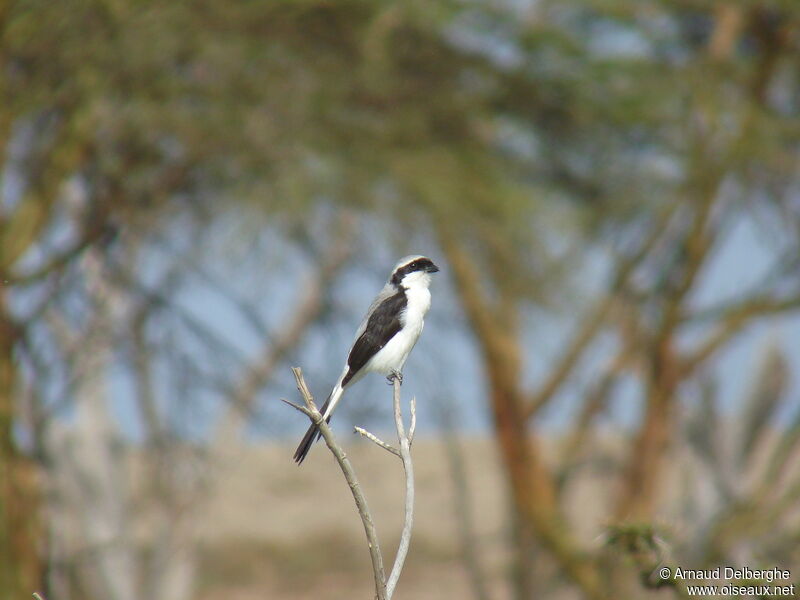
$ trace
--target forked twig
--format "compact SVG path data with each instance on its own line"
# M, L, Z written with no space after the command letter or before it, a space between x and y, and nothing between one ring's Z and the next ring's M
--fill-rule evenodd
M300 368L293 367L292 371L305 404L305 408L285 400L283 401L307 415L319 428L321 434L337 461L347 481L350 488L363 524L368 543L375 584L377 600L390 600L386 589L383 562L378 540L377 533L373 520L353 467L322 416L317 409L310 392L305 382Z
M402 570L410 543L413 523L413 510L415 490L414 485L413 465L410 452L410 437L406 435L401 408L400 389L401 383L399 377L394 377L393 395L394 415L398 438L400 455L405 473L405 505L404 524L398 549L393 567L386 585L387 597L391 598ZM415 410L413 399L411 404L412 420L409 430L412 437L415 426Z
M335 438L324 418L319 412L304 380L301 369L293 367L292 370L305 405L301 406L284 399L281 400L304 414L317 426L328 447L334 455L349 485L365 530L372 562L377 600L391 600L405 562L409 547L413 523L414 485L410 448L416 426L416 404L413 398L410 404L411 419L408 434L406 434L402 416L400 396L400 379L396 376L393 381L393 395L394 413L399 445L397 449L359 426L354 430L380 447L401 459L405 474L405 486L404 523L399 546L389 578L385 578L383 560L378 541L376 529L353 467Z

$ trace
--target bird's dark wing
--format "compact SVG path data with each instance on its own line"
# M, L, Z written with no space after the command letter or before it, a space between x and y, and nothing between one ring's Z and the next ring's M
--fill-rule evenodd
M401 288L393 295L382 301L371 314L362 333L356 340L348 357L348 371L342 381L342 387L346 386L350 380L379 350L383 348L402 327L401 316L407 305L407 297Z

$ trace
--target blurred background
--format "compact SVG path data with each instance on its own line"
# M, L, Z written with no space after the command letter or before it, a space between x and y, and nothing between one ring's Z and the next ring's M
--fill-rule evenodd
M659 563L695 569L730 566L800 570L800 4L794 0L741 0L250 1L12 0L0 4L0 595L17 600L38 589L50 600L152 600L370 597L373 589L367 547L346 485L324 445L317 445L301 469L290 458L306 422L278 398L298 399L289 366L300 365L317 397L328 395L364 311L400 255L423 252L440 265L425 333L405 368L404 395L418 402L416 529L397 598L586 599L686 597L686 589L650 575ZM398 461L351 435L354 423L390 437L392 430L390 389L375 375L349 392L333 423L360 475L390 562L402 522L402 476Z

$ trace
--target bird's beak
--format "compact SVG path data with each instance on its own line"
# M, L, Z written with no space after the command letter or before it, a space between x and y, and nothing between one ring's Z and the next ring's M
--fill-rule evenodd
M434 264L432 262L431 265L426 268L426 271L429 273L434 273L439 272L440 269Z

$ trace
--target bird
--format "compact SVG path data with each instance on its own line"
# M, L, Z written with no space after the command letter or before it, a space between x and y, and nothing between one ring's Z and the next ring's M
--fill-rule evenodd
M340 376L320 411L326 422L330 422L331 416L344 392L370 372L384 374L391 383L395 377L402 383L402 369L410 352L416 343L423 329L425 316L431 306L431 296L429 288L432 274L440 271L431 259L421 255L412 255L399 259L388 280L369 307L356 332L355 338ZM300 465L306 457L312 445L321 435L317 424L312 424L302 439L294 455L295 462Z

